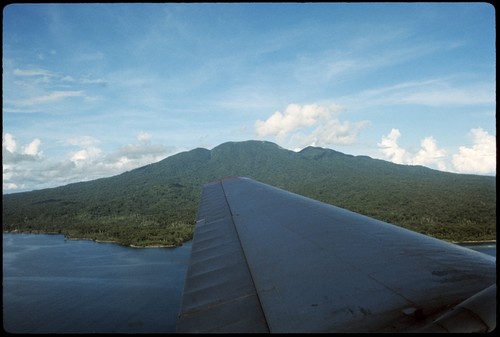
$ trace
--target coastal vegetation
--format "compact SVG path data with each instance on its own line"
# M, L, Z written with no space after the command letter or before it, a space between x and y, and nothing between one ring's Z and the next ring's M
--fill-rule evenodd
M449 241L471 241L496 240L496 177L441 172L420 166L399 165L363 156L351 156L329 149L309 147L299 152L286 150L273 143L258 141L224 143L210 150L200 148L177 154L155 163L115 176L48 189L3 195L3 230L13 232L59 233L71 238L111 241L134 246L173 246L181 244L192 237L201 190L204 183L231 176L244 176L425 234Z

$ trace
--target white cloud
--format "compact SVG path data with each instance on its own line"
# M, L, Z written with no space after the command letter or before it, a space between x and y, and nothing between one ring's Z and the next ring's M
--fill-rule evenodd
M453 165L456 171L463 173L469 173L488 174L496 172L496 137L492 135L480 128L474 128L476 129L471 129L469 135L472 137L473 143L472 147L460 146L458 154L453 155Z
M34 156L39 156L42 154L40 150L41 140L37 138L31 142L31 143L24 147L23 153L27 155Z
M41 69L19 69L17 68L13 70L13 74L17 76L55 76L53 73L47 70Z
M471 105L494 104L495 100L495 87L494 83L490 83L486 84L472 84L465 87L454 87L446 85L442 85L442 87L435 86L434 88L427 87L425 88L418 88L418 90L412 92L410 91L398 93L398 97L393 97L401 103L404 104L414 104L432 106L458 106Z
M392 129L388 136L382 137L381 143L377 144L387 158L394 163L401 164L405 163L406 151L400 147L397 142L398 138L402 135L398 129Z
M102 150L96 147L91 146L84 149L71 153L70 154L70 161L74 163L76 165L83 165L87 166L94 163L100 159L102 155Z
M490 135L485 131L480 128L469 131L474 143L470 148L463 146L458 147L459 154L455 154L450 158L444 149L438 148L437 142L432 136L426 137L420 143L420 150L416 153L412 153L399 146L398 139L401 135L399 129L392 129L388 136L383 136L381 142L377 145L387 160L398 164L421 165L444 171L450 171L458 173L487 174L491 174L496 172L496 141L495 136Z
M24 99L20 99L13 101L8 102L13 103L17 105L26 106L31 106L41 104L49 103L62 100L67 98L74 97L84 97L84 91L53 91L44 95L32 97Z
M278 111L273 114L265 121L257 120L254 125L254 129L258 137L265 137L270 136L275 137L278 142L283 143L288 143L287 148L302 148L309 145L317 146L342 145L352 144L360 130L368 125L367 121L357 122L341 121L333 117L343 109L340 106L333 104L327 106L316 104L305 105L293 104L288 105L283 113Z
M94 172L96 176L99 175L103 176L106 175L118 174L124 170L128 170L155 162L164 158L172 149L166 147L162 145L152 144L150 140L152 137L149 133L141 131L137 136L139 143L122 145L118 150L108 153L95 146L101 142L93 137L87 136L71 139L72 144L83 148L69 154L69 160L79 167L80 169L85 168L90 173Z
M19 188L16 184L12 183L4 183L3 185L3 189L6 190L14 190Z
M40 111L45 111L53 113L64 108L65 112L68 108L67 103L71 103L71 99L84 99L85 103L97 101L99 96L95 97L88 94L89 91L95 90L96 85L102 86L106 86L107 82L100 78L93 77L92 74L82 75L61 73L55 72L41 68L16 68L6 67L4 70L6 81L9 85L5 86L4 91L3 111L13 113L33 113L33 110ZM86 105L81 105L77 108L82 109L87 107ZM67 104L65 106L57 104L61 103Z
M42 152L40 149L41 144L41 140L37 138L33 140L28 144L21 147L21 151L18 151L17 143L13 135L6 133L3 137L2 145L2 149L4 154L3 159L7 158L11 160L21 161L24 160L32 160L28 158L35 157L42 157Z
M158 160L164 158L167 151L166 147L162 145L158 145L152 144L148 142L142 142L138 144L128 144L120 147L118 151L115 152L108 155L107 159L111 162L115 162L117 158L127 158L131 160L135 160L141 162L150 162Z
M491 82L469 83L463 80L460 84L454 83L449 78L436 78L418 81L403 82L390 86L367 90L355 95L348 101L353 100L352 104L369 106L380 105L393 105L397 104L412 105L419 105L435 107L448 106L484 105L495 104L495 83ZM466 82L466 84L461 83Z
M75 79L71 76L67 75L69 76L65 76L61 78L61 82L75 82Z
M6 133L3 138L2 147L4 149L10 152L10 153L14 153L16 150L17 146L16 142L14 138L11 134L7 133Z
M348 121L342 122L336 119L333 119L322 123L309 133L305 134L301 132L296 133L290 137L290 142L294 148L303 148L309 146L327 147L331 145L349 145L355 143L357 136L361 129L365 128L370 123L366 121L356 122L353 123Z
M432 136L424 138L421 142L421 148L418 152L414 157L410 159L409 163L414 165L418 165L436 167L440 170L446 170L447 168L445 161L446 151L437 147L437 142Z
M315 125L319 122L330 118L333 112L338 111L339 108L336 106L326 107L315 104L301 106L297 104L289 104L283 113L277 111L265 121L258 120L255 124L255 129L258 136L263 137L271 135L280 138L285 137L288 133Z
M41 147L42 141L37 138L23 146L18 146L14 137L10 133L6 133L3 138L3 187L5 191L13 191L39 189L63 185L74 182L85 181L111 176L164 159L167 155L174 152L174 148L151 143L152 136L144 131L137 135L138 143L124 145L115 151L111 152L106 152L97 145L102 142L90 136L74 137L63 143L72 147L77 145L78 149L68 152L64 158L60 159L43 157Z
M37 170L40 164L45 159L42 155L40 139L36 138L28 144L24 145L19 148L13 134L7 133L3 136L2 147L3 190L15 190L24 186L23 181L31 179L31 172ZM27 171L26 168L30 168ZM18 177L24 177L21 179Z
M398 140L401 135L400 131L397 129L391 129L391 132L386 136L382 137L381 142L377 144L386 158L392 162L399 164L420 165L438 169L443 171L447 169L447 166L445 162L446 151L438 148L436 140L432 136L422 139L420 145L420 150L415 154L410 152L399 146Z

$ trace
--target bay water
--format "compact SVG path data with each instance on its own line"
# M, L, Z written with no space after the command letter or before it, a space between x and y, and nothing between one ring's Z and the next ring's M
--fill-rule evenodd
M100 243L84 240L67 240L61 235L3 233L3 327L7 332L16 333L163 333L174 332L181 299L191 246L190 242L176 248L132 248L110 243ZM496 243L487 244L466 244L468 248L475 249L490 255L496 256Z
M191 246L190 242L178 248L132 248L110 243L100 243L84 240L67 240L61 235L29 234L13 234L3 233L3 317L4 331L16 333L162 333L175 331L175 324L180 306L181 297Z

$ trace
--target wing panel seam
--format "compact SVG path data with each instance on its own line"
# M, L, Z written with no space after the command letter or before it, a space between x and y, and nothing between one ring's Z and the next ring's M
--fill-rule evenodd
M223 179L220 182L224 195L225 200L230 214L231 220L235 229L236 235L237 235L239 244L245 260L246 265L250 275L252 284L255 290L255 291L260 308L264 316L266 324L267 330L270 332L272 332L268 323L268 319L260 298L260 295L255 284L254 277L250 268L246 254L246 253L241 243L241 239L236 224L235 226L235 221L233 213L227 197L226 190L224 187Z

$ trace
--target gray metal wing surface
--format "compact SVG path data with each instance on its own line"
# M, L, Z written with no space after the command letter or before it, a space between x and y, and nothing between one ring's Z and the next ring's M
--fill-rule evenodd
M246 178L229 178L204 185L177 327L178 332L415 332L488 332L496 327L496 261L493 257L411 231Z

